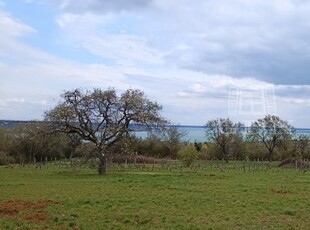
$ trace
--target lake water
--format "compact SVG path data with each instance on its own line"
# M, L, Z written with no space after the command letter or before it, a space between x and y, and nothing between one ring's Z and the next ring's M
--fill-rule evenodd
M203 142L207 141L206 134L206 129L202 126L180 126L177 128L181 131L185 131L187 134L183 139L184 141L195 142ZM310 129L303 129L300 128L296 129L296 136L302 135L302 134L310 136ZM137 137L146 138L148 134L144 131L135 132Z

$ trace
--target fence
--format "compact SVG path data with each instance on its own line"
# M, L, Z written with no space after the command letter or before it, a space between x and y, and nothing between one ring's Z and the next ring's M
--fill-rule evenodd
M194 162L188 167L180 160L161 159L157 159L142 161L141 158L126 158L122 161L115 162L112 158L107 161L107 171L110 172L132 171L141 172L164 172L162 171L170 172L202 172L206 171L211 172L218 172L223 173L230 172L253 173L271 171L282 171L288 168L292 168L304 172L308 171L310 169L310 165L309 161L294 160L293 158L288 164L279 164L279 162L271 162L258 160L252 161L232 161L228 162L222 161L198 160ZM60 170L79 170L88 169L97 170L99 163L98 159L93 158L86 161L84 158L62 159L60 160L56 159L49 159L31 164L20 165L20 167L34 167L38 169L47 169L52 168ZM16 165L11 165L7 167L16 167Z

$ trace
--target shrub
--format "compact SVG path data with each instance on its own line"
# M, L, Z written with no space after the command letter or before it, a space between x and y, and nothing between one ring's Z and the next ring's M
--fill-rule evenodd
M195 149L200 160L213 160L217 159L218 152L221 152L221 150L217 148L216 144L212 143L208 143L207 142L203 143L198 143L201 147L199 151L197 149L195 143L194 144Z
M179 160L180 159L181 159L184 165L187 167L191 166L194 161L199 157L196 150L193 146L185 146L187 147L183 147L178 153Z
M258 142L251 142L247 141L249 142L245 142L246 156L247 159L252 160L256 160L258 159L263 160L268 158L267 153L265 148L262 143Z
M135 144L134 148L137 154L140 155L150 156L158 158L162 158L170 156L169 155L169 150L168 148L164 146L163 142L157 137L153 135L152 135L145 139L139 139Z
M13 157L8 155L6 152L0 151L0 165L4 165L13 164L15 161Z

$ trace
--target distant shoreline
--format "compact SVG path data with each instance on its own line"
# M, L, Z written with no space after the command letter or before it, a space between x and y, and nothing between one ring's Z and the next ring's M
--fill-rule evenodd
M27 124L33 122L40 122L43 120L0 120L0 128L14 128L18 125L23 124ZM168 125L167 127L185 128L202 129L206 128L205 127L204 125L191 125L185 124L187 125L178 124L180 125ZM310 128L295 128L296 131L300 130L309 130L310 132ZM133 128L135 126L141 126L139 125L133 124ZM249 127L244 127L247 128Z

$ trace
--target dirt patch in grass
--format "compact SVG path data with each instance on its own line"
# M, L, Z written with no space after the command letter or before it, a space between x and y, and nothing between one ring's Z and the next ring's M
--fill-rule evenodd
M12 219L16 219L20 218L26 221L33 222L44 222L51 218L51 215L47 213L45 209L49 206L52 205L58 204L60 203L52 200L50 200L30 201L24 200L6 200L8 201L4 201L0 202L0 218Z
M285 195L286 194L290 194L290 191L286 189L281 189L273 188L271 189L272 193L276 194L280 194Z

